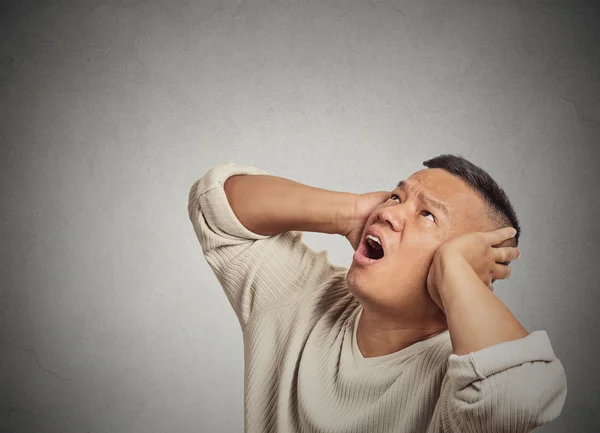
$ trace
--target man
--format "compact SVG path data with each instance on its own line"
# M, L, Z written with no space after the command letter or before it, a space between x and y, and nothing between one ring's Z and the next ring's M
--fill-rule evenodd
M402 432L406 433L461 432L527 432L558 417L566 397L566 376L545 331L528 332L493 293L493 281L510 277L509 262L518 257L519 223L505 193L485 171L459 156L443 155L424 162L425 167L399 183L393 191L379 191L360 195L320 189L275 176L257 168L226 163L211 169L190 188L188 212L206 259L226 293L243 329L245 356L245 432ZM302 242L302 230L344 235L355 251L350 269L330 264L325 251L315 252Z

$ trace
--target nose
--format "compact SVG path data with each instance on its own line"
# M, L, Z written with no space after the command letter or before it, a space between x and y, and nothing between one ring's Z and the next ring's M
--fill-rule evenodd
M401 232L404 226L405 220L405 212L403 204L398 204L400 205L388 206L380 209L376 216L376 221L390 226L393 231L397 232Z

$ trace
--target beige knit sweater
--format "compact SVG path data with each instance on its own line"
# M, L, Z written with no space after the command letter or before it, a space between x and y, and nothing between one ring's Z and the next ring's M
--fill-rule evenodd
M362 308L346 286L347 269L331 264L326 251L316 252L302 242L302 232L288 232L273 236L256 235L241 224L230 207L223 188L226 178L238 174L269 174L255 167L224 163L214 167L192 185L189 196L189 214L206 260L214 272L238 318L243 332L245 365L245 432L320 432L324 433L381 432L423 433L444 432L499 432L513 433L526 432L556 418L561 412L567 392L565 371L555 355L546 331L535 331L522 339L503 343L462 356L453 355L448 331L385 356L364 359L356 343L356 327Z

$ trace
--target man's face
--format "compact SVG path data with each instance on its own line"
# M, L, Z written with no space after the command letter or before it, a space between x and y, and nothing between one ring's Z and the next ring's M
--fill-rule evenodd
M441 169L424 169L413 174L390 193L390 199L373 210L363 230L362 237L364 243L369 227L376 227L383 236L384 258L365 266L353 262L348 271L347 280L350 291L361 301L367 300L381 310L393 315L396 306L414 305L414 317L428 316L433 312L441 312L427 293L426 278L435 252L445 241L463 233L486 230L489 225L483 201L470 187L459 178Z

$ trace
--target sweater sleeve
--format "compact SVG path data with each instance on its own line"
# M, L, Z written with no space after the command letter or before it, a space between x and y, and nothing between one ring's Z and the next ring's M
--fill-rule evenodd
M291 231L271 236L256 234L249 230L238 220L229 204L223 185L230 176L239 175L267 175L267 172L256 167L239 165L227 161L212 168L192 185L189 194L188 213L206 260L217 278L234 310L243 330L253 313L266 306L278 301L286 299L302 290L314 288L332 273L341 268L331 264L326 251L315 252L302 241L302 232Z
M559 416L565 401L567 392L566 376L562 365L553 352L549 339L545 331L535 331L521 339L502 343L464 355L450 354L448 361L448 369L442 385L440 400L442 411L443 432L448 433L525 433L551 421Z

